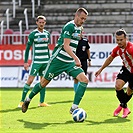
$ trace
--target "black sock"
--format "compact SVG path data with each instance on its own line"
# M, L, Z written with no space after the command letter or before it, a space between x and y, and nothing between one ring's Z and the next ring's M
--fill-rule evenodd
M125 92L126 102L126 103L131 99L132 95L133 94L129 95L126 93Z
M120 106L124 108L128 107L127 106L126 102L127 104L126 100L126 96L124 90L122 89L123 90L118 90L120 91L116 90L116 94L118 99L120 102Z

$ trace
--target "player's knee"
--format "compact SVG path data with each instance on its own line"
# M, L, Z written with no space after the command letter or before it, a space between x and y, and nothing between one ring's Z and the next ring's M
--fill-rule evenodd
M40 82L41 86L41 87L45 87L45 81L43 77Z
M127 95L129 96L133 94L133 91L127 91Z
M84 77L81 82L87 83L88 85L89 81L87 77L86 77Z
M123 80L119 79L117 79L115 85L115 89L119 91L120 90L122 90L124 85L125 85L125 82Z
M89 81L88 78L86 78L85 83L87 83L88 85Z
M40 83L43 88L51 81L49 81L44 78L42 78L40 82Z
M127 91L127 95L132 95L133 94L133 90L131 89L129 88L131 87L128 87L126 93Z
M121 85L119 84L115 84L115 89L119 91L120 90L122 89Z
M77 76L77 78L79 82L83 82L87 84L88 84L89 81L87 77L84 73L81 73L81 74Z
M33 81L34 80L28 80L26 84L31 85Z

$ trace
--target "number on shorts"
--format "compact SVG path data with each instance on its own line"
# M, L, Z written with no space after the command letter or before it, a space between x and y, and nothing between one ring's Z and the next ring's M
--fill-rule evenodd
M35 68L33 74L35 74L37 70Z

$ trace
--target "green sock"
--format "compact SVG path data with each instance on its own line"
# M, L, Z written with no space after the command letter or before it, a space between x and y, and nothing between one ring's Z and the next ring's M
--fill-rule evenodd
M76 93L79 83L79 81L78 83L74 83L74 90Z
M32 99L37 93L41 91L42 87L40 84L41 83L37 83L34 87L29 95L29 98Z
M74 83L74 91L76 92L78 84L79 83Z
M26 84L25 83L22 94L22 98L21 101L24 101L27 94L30 89L30 85Z
M45 98L45 92L46 88L44 87L40 92L40 103L43 103Z
M77 91L76 91L73 104L79 105L80 102L83 96L87 86L87 83L81 82L80 82L77 88Z

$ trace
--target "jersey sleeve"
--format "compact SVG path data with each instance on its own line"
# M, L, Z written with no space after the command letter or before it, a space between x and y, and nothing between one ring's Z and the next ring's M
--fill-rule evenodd
M89 41L87 39L87 49L90 49Z
M116 47L112 50L111 55L113 58L114 58L118 56L117 51L118 51L118 47Z
M25 53L24 63L27 63L29 55L30 48L32 45L34 41L34 37L33 33L31 33L28 38L28 43L27 41Z
M48 36L49 40L48 43L51 44L51 40L50 33L48 31Z
M130 46L128 49L129 54L132 56L133 59L133 44L131 45Z
M63 30L63 37L66 38L71 38L74 31L74 26L71 24L69 24L65 26Z
M90 50L90 47L89 40L85 37L86 38L82 38L82 39L84 42L86 46L87 51L89 48Z
M27 45L33 46L32 45L34 41L34 33L32 32L28 37Z

